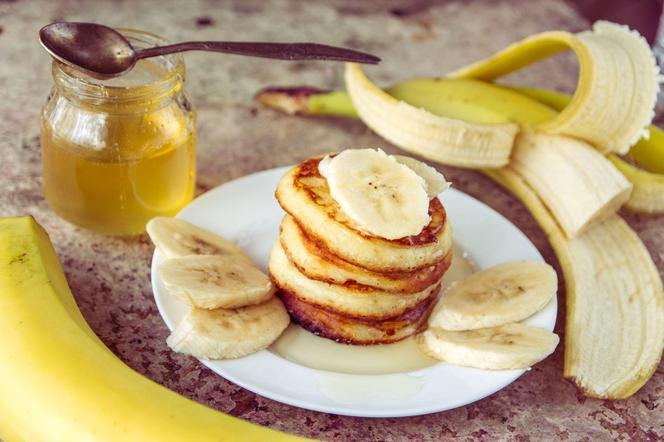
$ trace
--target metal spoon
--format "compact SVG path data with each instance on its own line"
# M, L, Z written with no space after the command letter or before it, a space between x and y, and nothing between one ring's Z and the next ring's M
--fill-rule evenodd
M124 36L114 29L103 25L91 23L57 22L44 27L39 31L40 43L53 57L65 64L94 76L111 77L119 76L133 68L138 60L145 58L192 50L201 50L257 57L287 60L324 60L343 61L372 64L377 64L381 59L372 55L348 49L312 43L284 43L203 41L199 42L186 42L169 45L136 50Z

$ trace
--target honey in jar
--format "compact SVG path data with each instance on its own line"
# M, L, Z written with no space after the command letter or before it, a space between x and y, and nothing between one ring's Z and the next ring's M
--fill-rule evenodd
M57 62L52 65L54 87L42 112L41 135L44 195L52 210L67 221L101 233L123 235L142 233L151 218L159 215L172 216L193 198L195 183L195 115L183 91L184 67L181 55L169 55L139 61L132 71L120 77L108 80L95 79ZM138 31L120 30L136 48L166 44L160 37Z

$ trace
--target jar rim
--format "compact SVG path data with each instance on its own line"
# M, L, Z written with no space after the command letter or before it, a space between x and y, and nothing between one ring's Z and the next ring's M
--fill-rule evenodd
M180 89L184 80L185 70L184 61L182 55L177 53L150 58L152 63L158 62L164 69L165 75L143 84L135 85L120 85L106 84L102 82L110 80L99 80L87 75L56 60L53 61L52 73L55 84L61 86L74 95L87 101L110 102L128 102L145 100L165 95L170 95ZM143 48L165 45L170 43L166 39L154 33L128 28L114 28L129 40L134 47Z

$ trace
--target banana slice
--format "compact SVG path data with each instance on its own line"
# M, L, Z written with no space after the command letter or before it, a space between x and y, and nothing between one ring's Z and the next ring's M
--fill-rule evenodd
M191 306L204 309L232 308L261 303L273 295L273 287L269 278L251 263L231 255L216 255L200 256L193 255L176 258L172 258L165 261L159 266L159 273L164 284L168 291Z
M426 190L430 199L436 197L441 193L449 188L451 184L447 181L443 175L434 168L423 162L407 156L399 155L391 155L398 162L408 167L425 180L426 186Z
M443 175L434 168L423 162L407 156L401 155L389 155L398 162L408 167L425 181L427 194L430 199L435 197L450 187L451 183L448 182ZM323 177L327 177L330 163L333 157L328 154L319 162L319 172Z
M332 154L328 154L323 157L323 158L319 163L318 168L320 175L324 177L326 179L329 173L330 162L332 161L333 156L330 155Z
M527 368L544 359L554 351L559 342L559 337L555 334L543 329L519 323L514 323L496 327L465 331L448 331L438 328L430 328L417 336L417 342L422 351L433 358L439 359L451 364L482 369L499 370Z
M449 287L442 296L429 319L429 326L450 330L469 330L496 326L525 319L545 307L557 291L557 276L555 270L546 263L536 262L513 262L499 265L473 274Z
M339 205L341 209L356 225L359 230L387 239L397 239L418 234L431 220L428 212L429 202L425 181L407 166L399 163L381 150L358 149L344 151L327 161L320 170L325 176L332 197Z
M184 220L168 217L156 217L149 221L146 227L151 240L166 258L172 258L190 255L234 255L249 259L237 245L217 235L196 226Z
M236 358L248 355L266 348L280 336L290 322L290 318L281 301L275 297L261 304L230 310L221 309L211 310L192 309L189 313L178 325L167 339L167 343L171 349L179 353L189 354L198 358L214 360Z

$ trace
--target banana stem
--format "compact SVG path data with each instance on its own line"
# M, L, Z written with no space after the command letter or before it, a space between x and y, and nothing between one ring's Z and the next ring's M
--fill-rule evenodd
M261 90L253 97L259 102L267 107L279 110L290 115L298 114L309 115L318 115L337 116L357 118L358 116L350 98L345 91L328 91L320 89L308 87L272 87Z
M357 118L358 116L349 95L344 91L333 91L324 96L320 94L314 94L309 97L308 105L308 109L311 114L321 114Z

